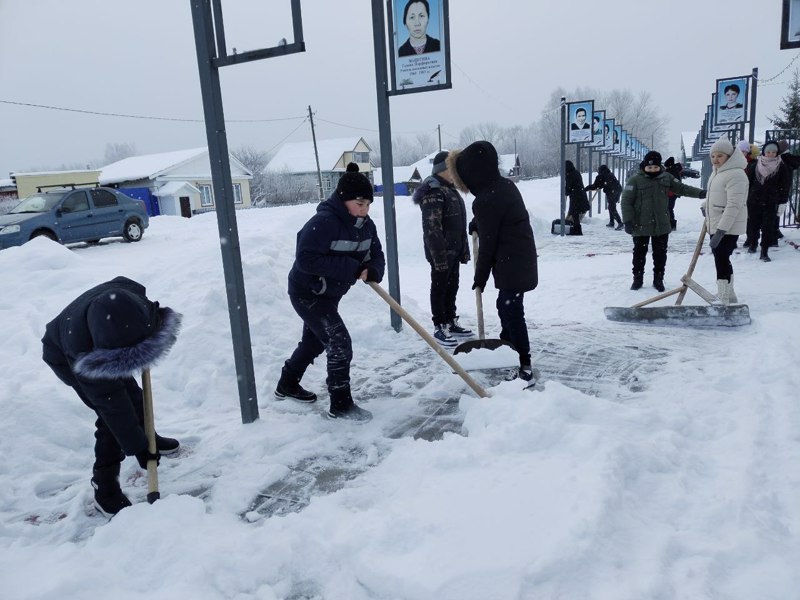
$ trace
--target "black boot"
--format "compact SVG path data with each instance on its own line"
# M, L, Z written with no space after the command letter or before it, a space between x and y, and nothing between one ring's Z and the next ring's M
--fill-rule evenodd
M677 225L677 221L675 220L670 220L671 228L672 231L676 231Z
M289 398L298 402L307 403L314 403L317 399L317 395L305 389L299 384L300 378L289 368L287 362L282 369L281 376L274 392L275 398L281 400Z
M97 509L105 515L110 517L116 514L121 510L127 507L131 506L131 502L122 492L119 483L120 464L107 466L94 468L91 483L94 490L94 504Z
M760 260L764 261L765 262L771 262L771 259L768 254L768 247L762 245L761 249Z
M653 285L655 289L659 292L664 292L665 290L663 279L664 276L663 273L654 273Z
M639 272L633 274L633 280L632 284L630 288L632 290L639 290L643 285L643 273L637 273Z
M178 451L180 444L178 440L173 438L163 437L156 433L156 444L158 452L162 455L167 455L172 454Z
M347 420L359 423L366 423L372 419L372 413L357 406L353 401L349 387L331 390L330 395L331 404L327 414L328 418L335 420Z

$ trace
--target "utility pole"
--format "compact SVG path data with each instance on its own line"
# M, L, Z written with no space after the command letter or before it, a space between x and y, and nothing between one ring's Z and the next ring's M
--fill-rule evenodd
M321 175L316 139L315 135L315 131L313 119L313 115L310 104L308 110L311 128L317 171L318 179L319 197L319 201L324 201L324 196Z
M439 152L443 151L442 150L441 133L441 127L440 125L441 124L437 125L438 135L438 142Z
M754 140L756 112L756 105L758 82L758 68L753 68L751 78L751 88L750 111L749 137L748 141L752 144Z

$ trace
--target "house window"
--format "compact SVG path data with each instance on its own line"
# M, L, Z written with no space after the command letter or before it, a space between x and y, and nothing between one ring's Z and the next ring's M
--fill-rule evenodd
M201 195L201 206L207 207L214 205L213 198L213 193L211 185L198 185Z
M357 163L369 163L369 152L353 152L353 161Z
M241 184L237 183L233 183L234 204L243 204L243 201L241 188Z
M322 178L323 190L325 192L330 192L330 191L332 187L332 181L331 177L332 177L330 173L325 173Z

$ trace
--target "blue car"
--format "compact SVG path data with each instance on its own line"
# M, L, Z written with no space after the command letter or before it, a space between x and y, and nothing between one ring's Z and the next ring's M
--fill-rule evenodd
M33 238L42 236L64 244L78 242L98 243L102 238L122 236L128 242L138 242L149 224L149 220L144 203L111 188L93 187L40 192L27 197L8 213L0 216L0 249L21 245Z

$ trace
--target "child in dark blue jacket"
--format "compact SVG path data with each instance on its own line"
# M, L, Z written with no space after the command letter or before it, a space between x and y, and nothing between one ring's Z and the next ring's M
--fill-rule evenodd
M374 222L367 216L374 195L371 183L358 169L356 163L350 163L331 197L318 205L316 214L308 221L297 235L296 258L289 275L288 293L293 307L304 322L300 343L284 366L274 394L277 399L289 398L301 402L314 402L318 396L300 386L300 381L309 365L325 350L327 357L327 385L330 397L329 418L363 422L371 420L372 414L353 403L350 386L350 365L352 358L352 341L338 310L340 300L358 280L380 282L384 275L385 259Z

